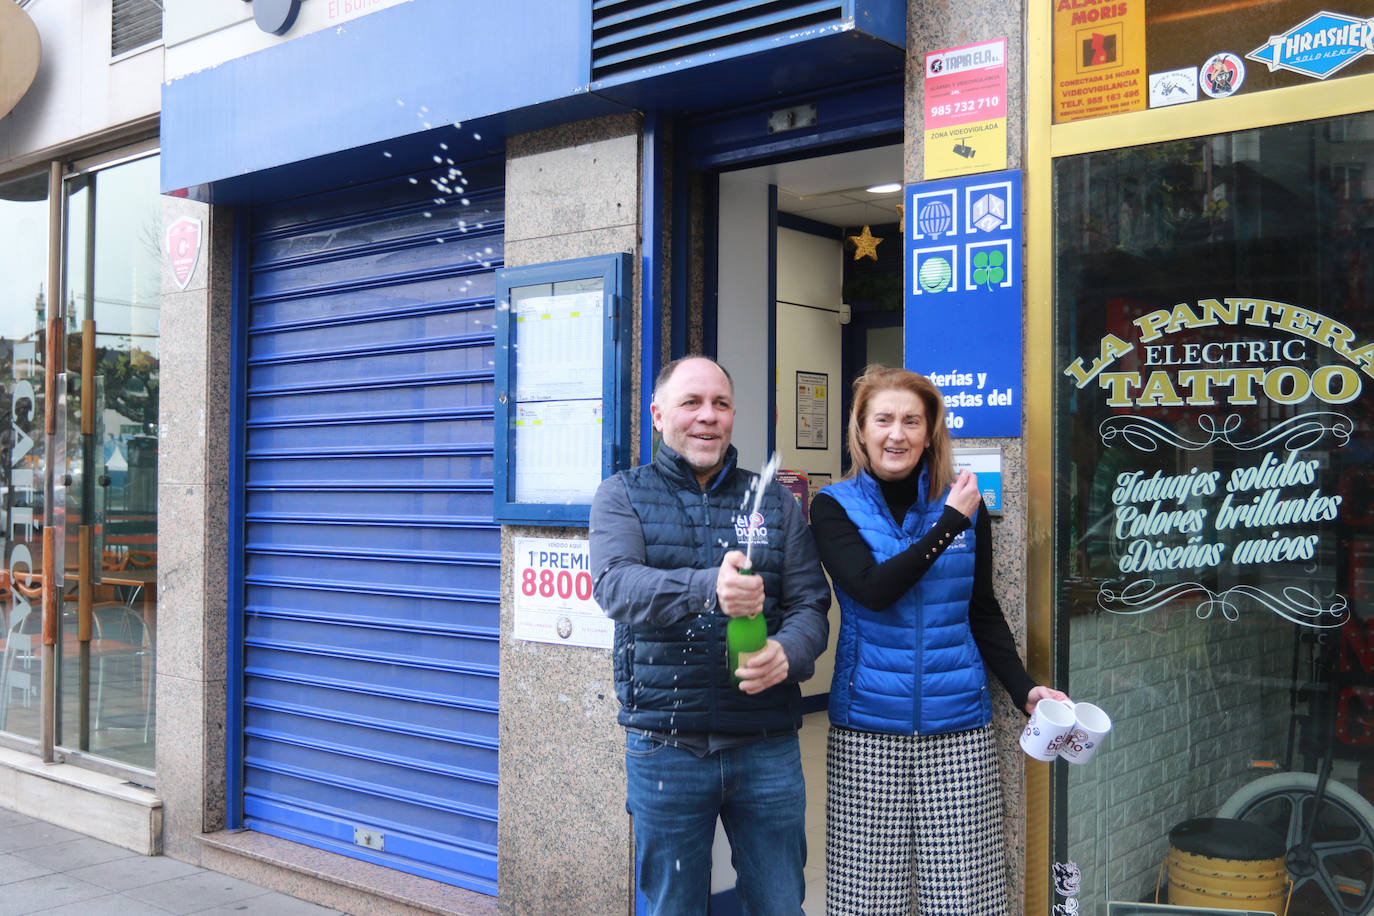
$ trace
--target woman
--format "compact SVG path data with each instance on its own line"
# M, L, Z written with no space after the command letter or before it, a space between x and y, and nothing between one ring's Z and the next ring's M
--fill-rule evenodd
M977 916L1008 913L1000 789L991 728L991 704L984 664L997 676L1018 706L1030 711L1041 697L1066 698L1063 693L1034 683L1024 668L993 590L990 526L973 474L954 472L942 395L927 378L906 370L871 367L856 381L847 438L853 466L847 477L817 494L810 512L819 550L840 602L841 620L831 692L827 766L827 912L831 914L903 914Z

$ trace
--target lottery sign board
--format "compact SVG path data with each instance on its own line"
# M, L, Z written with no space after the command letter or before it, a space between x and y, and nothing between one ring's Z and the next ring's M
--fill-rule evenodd
M1022 344L1022 312L1021 172L1015 170L911 185L906 188L905 367L929 377L945 396L947 426L952 437L1016 437L1021 434Z

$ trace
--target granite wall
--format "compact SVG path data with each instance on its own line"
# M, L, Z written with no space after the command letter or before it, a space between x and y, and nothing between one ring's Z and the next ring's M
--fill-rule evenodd
M981 1L972 3L909 3L905 94L904 182L913 184L924 179L924 61L929 52L1001 38L1007 39L1007 169L1022 168L1025 145L1025 7L1021 5ZM1028 539L1028 513L1025 439L960 439L959 447L997 447L1002 448L1004 515L993 523L995 590L1025 658L1026 606L1026 554ZM1026 835L1026 807L1025 758L1017 742L1025 719L1002 690L994 690L994 715L1002 781L1010 886L1015 911L1020 912L1025 891Z
M178 288L167 266L163 272L160 342L160 390L158 496L158 617L155 654L158 792L164 807L164 853L194 863L201 857L198 835L224 827L227 564L231 306L232 214L227 208L213 209L185 199L163 198L164 228L183 216L201 220L201 250L186 289Z
M623 730L617 725L609 650L520 641L512 638L512 537L586 538L586 529L504 526L502 534L502 591L500 675L499 904L503 914L632 913L633 861L629 817L625 811ZM639 250L640 126L638 116L625 115L582 122L512 138L507 147L506 264L516 266ZM639 352L638 318L630 352ZM637 368L630 390L639 391ZM632 302L639 302L637 276Z

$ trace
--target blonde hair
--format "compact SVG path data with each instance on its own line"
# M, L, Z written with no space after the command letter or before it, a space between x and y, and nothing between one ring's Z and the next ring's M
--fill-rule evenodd
M924 451L929 470L929 498L935 498L953 483L955 478L950 440L946 425L943 397L937 387L926 377L906 369L871 365L853 382L853 401L848 423L847 440L852 465L845 478L854 477L861 470L872 474L873 470L861 437L871 401L879 392L892 390L909 392L917 396L924 405L930 444Z

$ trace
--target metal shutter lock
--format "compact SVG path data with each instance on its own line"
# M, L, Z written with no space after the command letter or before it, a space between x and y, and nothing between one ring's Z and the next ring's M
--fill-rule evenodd
M354 835L354 844L379 851L385 851L385 835L381 832L355 826Z

